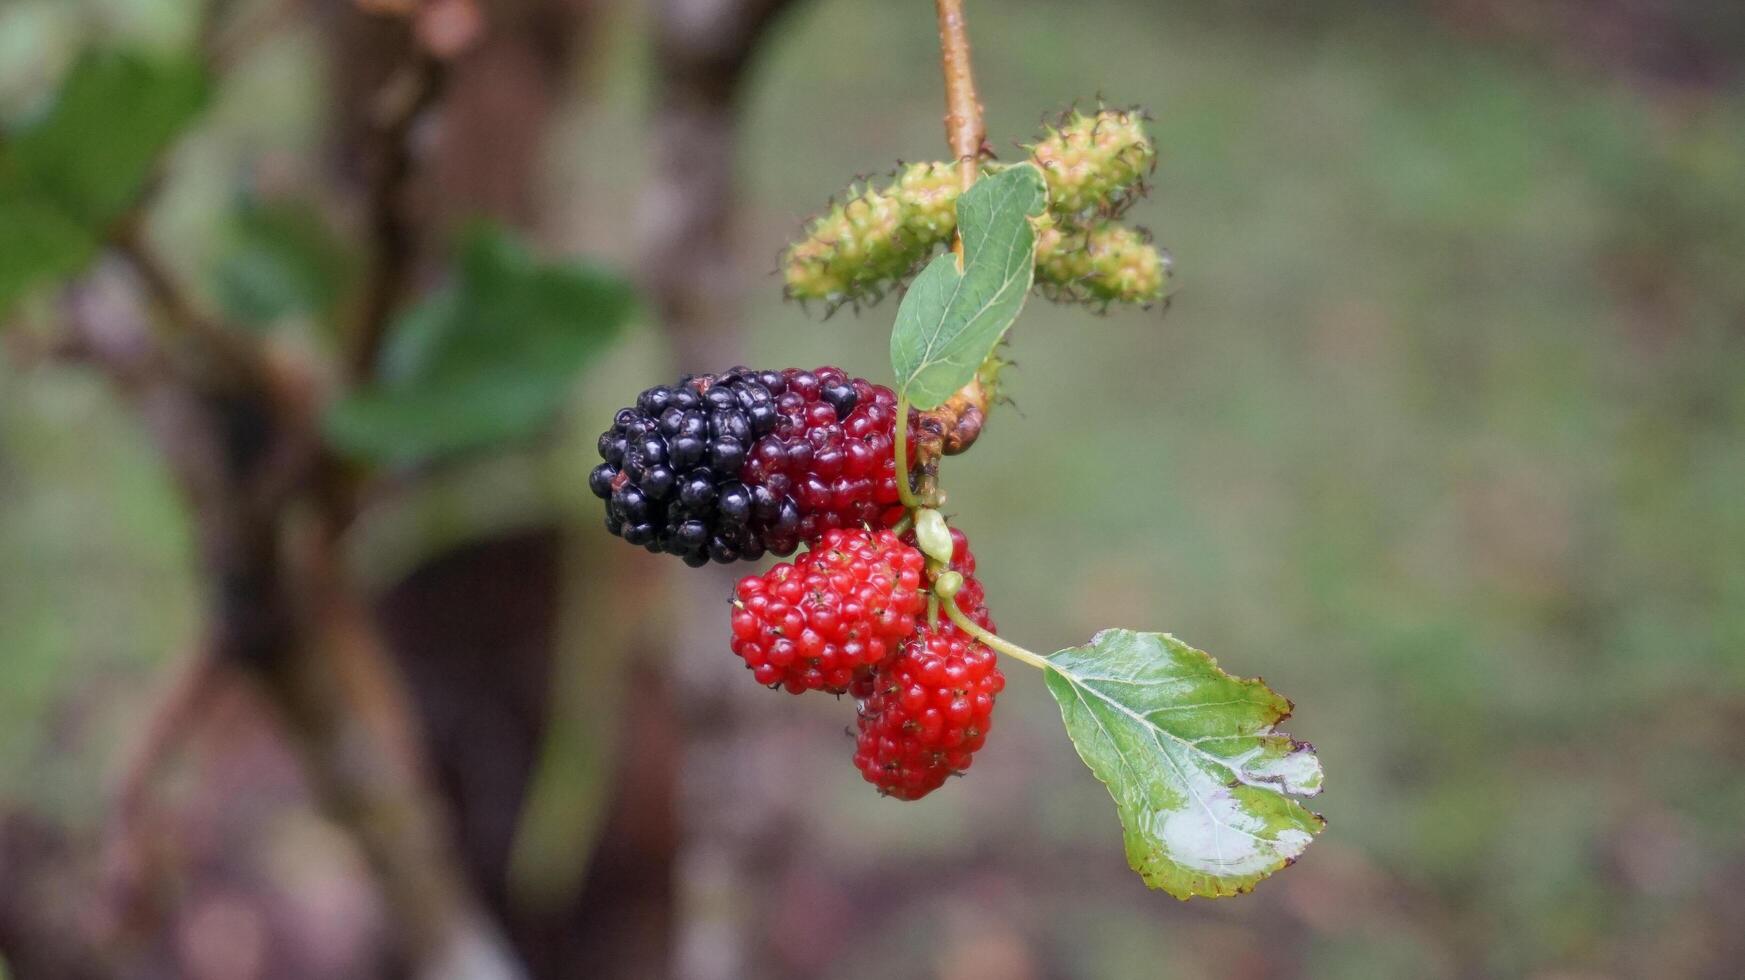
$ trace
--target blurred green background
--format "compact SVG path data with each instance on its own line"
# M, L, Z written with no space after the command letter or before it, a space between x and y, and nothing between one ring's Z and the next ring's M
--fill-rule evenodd
M1604 43L1603 17L1631 38L1630 4L1600 4L1542 23L1489 6L1015 1L971 4L978 72L996 145L1032 137L1042 113L1098 97L1148 106L1161 159L1152 196L1134 212L1175 255L1177 292L1168 312L1093 314L1034 301L1013 334L1010 394L973 453L947 463L948 512L972 536L1001 633L1048 651L1113 625L1170 631L1295 700L1289 732L1316 743L1328 773L1325 832L1300 863L1241 900L1182 904L1146 890L1125 868L1109 798L1076 758L1038 677L1013 664L996 731L970 776L918 805L876 800L850 765L842 706L768 696L769 726L791 742L779 777L807 787L776 892L752 917L793 975L839 977L1740 976L1745 967L1745 370L1745 44L1733 4L1687 4L1679 29L1705 61ZM0 367L0 801L76 826L99 821L103 776L157 669L197 628L189 533L166 475L115 398L80 371ZM942 154L936 38L927 4L816 0L784 19L745 99L739 292L751 364L831 364L885 382L891 303L824 322L781 300L775 259L790 234L851 176ZM628 267L647 98L644 12L616 8L547 151L548 245ZM240 166L302 152L322 97L308 33L290 29L238 71L197 133L180 148L160 229L196 277L221 247L206 233ZM10 2L0 9L0 109L21 114L89 27L174 44L188 16L174 1ZM572 436L541 458L554 474L585 474L593 431L683 354L643 330L578 383ZM593 522L592 499L572 501L576 522Z

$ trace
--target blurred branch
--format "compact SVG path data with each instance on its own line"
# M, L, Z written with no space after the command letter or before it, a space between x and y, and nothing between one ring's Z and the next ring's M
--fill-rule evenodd
M417 248L417 228L406 207L406 188L416 163L411 137L415 125L440 94L444 64L412 39L408 23L403 61L372 100L365 189L368 253L362 296L349 340L346 369L353 382L367 380L375 370L393 312L408 291Z
M427 787L414 715L358 588L336 557L339 536L351 514L350 488L332 486L340 470L320 441L316 370L204 315L185 293L142 233L147 199L113 230L109 245L127 267L162 330L154 331L136 307L87 284L69 294L67 337L55 351L88 362L109 377L145 423L188 503L210 600L207 640L156 706L118 782L116 846L124 852L154 775L197 717L221 668L232 664L258 683L278 712L324 810L354 836L373 869L395 920L400 952L420 976L517 977L522 971L476 902L455 857L441 809ZM405 289L412 236L398 193L411 166L408 133L435 93L438 66L427 56L416 54L383 95L377 129L377 160L369 197L375 250L354 364L368 370L392 306ZM208 9L216 17L229 6L221 0ZM214 30L209 21L201 41L210 45Z
M146 718L139 725L131 742L122 750L120 768L112 779L103 835L101 920L107 946L122 942L163 913L154 906L154 873L162 873L158 853L161 828L149 804L152 789L178 751L194 742L218 697L223 666L207 641L200 644L171 668L173 674L148 704Z
M736 293L730 223L735 201L733 175L737 136L737 104L750 60L776 17L794 4L792 0L660 0L655 11L657 106L652 122L653 174L646 188L641 268L646 287L686 369L715 370L724 366L734 345L733 304L723 299Z
M135 733L135 738L125 751L110 794L111 843L129 851L131 831L145 807L152 783L177 747L188 740L217 687L219 663L207 644L202 644L175 664L173 675L151 702L147 716Z
M182 734L222 664L241 666L276 706L326 811L357 838L398 918L402 949L425 973L434 975L463 957L490 976L519 975L471 898L450 852L440 811L423 785L413 718L351 580L333 557L335 523L296 517L298 503L317 491L320 452L306 398L292 368L262 359L248 365L259 386L234 386L231 378L186 371L186 361L174 355L135 319L75 296L76 351L111 377L147 425L188 500L199 544L200 564L212 593L209 644L187 669L186 682L171 685L123 779L123 817L139 812L147 781Z
M265 9L253 11L238 24L225 25L218 18L209 15L201 42L212 71L219 76L227 73L260 44L296 19L305 0L270 0ZM233 0L215 0L214 8L228 6Z
M295 561L300 576L296 596L302 620L313 630L300 654L271 661L259 676L295 738L317 796L330 814L354 836L375 871L400 930L400 941L420 978L515 978L524 975L506 941L478 905L459 866L441 805L427 785L417 722L403 685L393 668L373 618L340 564L333 540L323 533L305 537Z

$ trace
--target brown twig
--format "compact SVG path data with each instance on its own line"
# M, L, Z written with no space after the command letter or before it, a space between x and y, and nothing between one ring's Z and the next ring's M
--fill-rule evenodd
M980 177L981 160L988 153L983 107L976 92L963 0L936 0L947 111L944 118L948 145L958 161L961 187L966 190ZM965 452L978 438L990 404L990 391L976 378L939 408L914 414L916 462L912 471L918 498L929 503L938 503L937 470L941 456ZM962 266L964 248L960 234L953 238L953 250Z
M219 694L222 666L209 637L171 668L175 673L149 703L147 716L136 729L111 780L103 841L101 922L109 944L122 941L131 930L156 918L150 887L158 867L154 857L160 828L150 804L152 791L177 753L195 742Z
M125 261L157 314L157 326L180 335L190 350L199 353L202 359L200 371L229 373L237 382L246 382L259 355L247 335L228 330L202 312L184 291L173 273L162 261L146 237L144 200L119 220L110 232L109 243L115 254Z
M189 739L217 688L216 682L220 667L209 643L202 643L173 667L174 674L151 703L148 716L136 731L113 782L110 794L110 820L124 837L144 808L152 785L164 765L179 746Z
M350 335L345 366L352 382L367 381L375 372L392 314L410 288L417 247L417 228L406 207L406 188L417 161L410 136L415 125L440 94L444 63L411 38L412 27L408 24L404 64L390 76L374 100L365 200L368 240L367 264L356 316Z
M983 107L978 98L972 69L970 48L962 0L936 0L947 109L945 120L947 142L958 163L962 187L966 190L977 180L986 142ZM954 247L961 258L961 240Z

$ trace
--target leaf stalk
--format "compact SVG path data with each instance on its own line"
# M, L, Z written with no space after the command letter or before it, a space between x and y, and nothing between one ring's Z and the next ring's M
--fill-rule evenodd
M938 603L950 620L962 630L993 649L1037 669L1046 671L1050 665L1046 658L1013 643L983 628L968 617L959 607L955 599Z

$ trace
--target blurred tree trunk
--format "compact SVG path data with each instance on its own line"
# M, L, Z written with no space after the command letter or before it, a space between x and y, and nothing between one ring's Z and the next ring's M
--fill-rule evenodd
M794 0L660 0L655 7L655 110L651 119L652 169L643 197L641 278L660 315L679 371L722 371L740 358L739 268L734 236L740 100L747 74L774 21ZM682 922L674 969L686 980L717 980L762 975L754 911L764 907L778 869L768 858L780 850L769 845L794 820L789 798L753 791L756 696L764 693L745 683L741 666L722 650L721 598L730 594L734 574L712 565L682 577L675 585L675 607L689 611L677 624L674 676L686 723L685 760L681 780L684 850L680 865Z
M378 606L397 659L410 680L441 789L454 810L465 864L480 895L508 931L535 977L647 977L665 973L673 922L672 798L676 767L675 722L658 676L637 677L638 709L624 713L623 740L643 750L614 777L604 826L580 889L552 907L519 908L509 890L509 866L515 835L548 728L564 593L564 530L549 524L490 539L473 541L432 558L386 592ZM416 264L428 274L449 235L464 221L481 217L536 231L542 215L536 175L553 115L566 97L575 58L587 54L598 12L593 0L494 0L480 5L486 21L480 41L448 67L441 110L432 132L415 135L433 146L428 164L409 185L403 206L422 216ZM366 145L372 99L386 83L404 40L345 3L334 18L337 147ZM367 162L341 152L335 162L343 179L365 182Z

